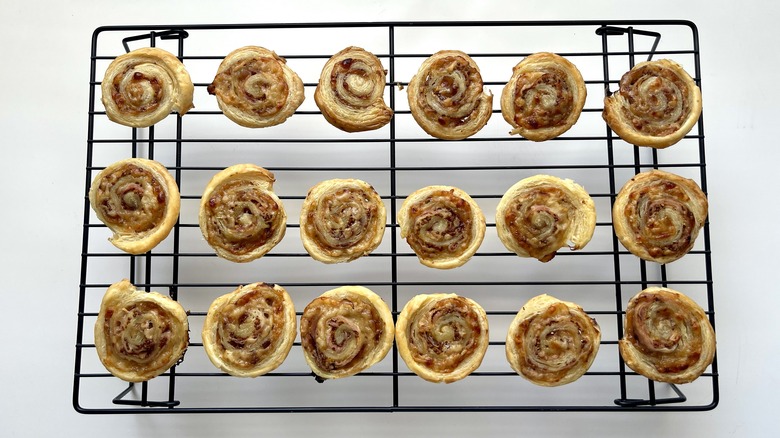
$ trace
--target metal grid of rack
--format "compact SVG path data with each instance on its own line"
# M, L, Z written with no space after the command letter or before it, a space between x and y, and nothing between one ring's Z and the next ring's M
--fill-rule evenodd
M715 326L709 229L706 223L692 252L666 267L644 262L624 250L612 231L610 208L618 190L634 173L658 167L695 179L707 193L703 120L676 146L663 150L633 147L615 136L601 119L603 96L615 88L621 74L644 59L668 57L684 65L699 85L701 76L697 28L692 22L677 20L656 21L442 22L333 23L100 27L93 33L90 66L86 177L73 396L74 409L83 413L318 412L497 411L681 411L714 409L718 402L717 361L695 382L682 386L654 383L626 368L617 351L627 299L651 284L675 288L696 299ZM281 368L257 379L239 379L220 372L205 358L198 330L211 300L243 284L258 281L282 284L290 293L298 311L323 291L345 284L361 284L374 290L388 302L395 317L414 294L435 291L455 292L473 298L487 310L492 338L483 366L463 381L448 385L433 385L408 372L394 348L383 362L352 378L317 383L303 360L299 341ZM488 89L498 96L516 62L536 51L553 51L572 60L582 72L589 91L584 112L574 128L559 138L538 145L509 134L494 98L494 115L483 131L468 139L456 142L430 138L416 125L406 105L404 88L424 58L444 47L466 51L479 64ZM108 374L97 359L91 334L102 294L111 283L128 277L137 287L169 294L188 310L191 330L189 348L182 363L149 382L128 384ZM238 267L216 257L200 236L196 209L205 183L215 172L238 162L254 162L276 173L278 192L288 211L288 232L283 242L264 258ZM492 212L506 189L516 181L539 172L569 177L586 187L597 204L598 223L592 242L581 252L562 251L549 264L516 257L498 244ZM502 356L507 325L524 302L542 292L580 303L603 329L602 347L592 369L576 382L557 388L537 388L514 373ZM158 159L172 172L182 194L182 215L168 239L149 253L135 256L123 253L105 242L110 232L91 212L86 194L96 173L112 161L132 156ZM371 182L387 204L389 222L382 245L369 256L347 264L326 266L310 259L297 239L297 210L311 184L334 177L357 177ZM100 78L105 67L116 55L143 46L161 46L180 57L196 83L195 109L184 116L172 115L152 128L124 128L109 122L100 103ZM255 130L237 127L223 116L205 90L224 55L242 45L262 45L279 53L304 80L306 100L292 118L278 127ZM460 186L476 199L488 218L487 238L474 258L461 268L445 272L423 267L399 235L396 213L407 193L432 182ZM348 134L327 125L311 99L321 67L334 52L355 44L375 53L389 71L385 99L396 113L388 126L370 133Z

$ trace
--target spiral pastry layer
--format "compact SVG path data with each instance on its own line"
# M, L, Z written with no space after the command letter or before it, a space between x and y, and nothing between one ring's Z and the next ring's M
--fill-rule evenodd
M396 328L396 340L399 353L409 369L425 380L436 383L450 383L463 379L479 367L489 344L489 332L487 316L482 307L471 299L452 294L419 294L407 303L398 317Z
M177 363L184 355L189 342L187 315L179 303L159 293L139 291L126 279L110 286L103 297L94 330L95 346L99 359L109 372L120 379L130 382L140 382L149 380L163 373Z
M567 246L572 250L581 249L590 241L594 232L596 221L595 204L586 191L580 186L572 181L546 175L538 175L521 180L510 188L504 195L498 205L496 216L496 228L500 239L507 248L522 257L533 257L545 263L555 257L557 249Z
M206 241L216 252L218 256L234 262L246 262L262 257L281 241L286 231L286 214L281 201L273 191L274 175L265 169L251 164L239 164L227 168L215 175L206 187L201 200L199 216L200 229Z
M119 249L132 254L139 254L149 251L167 237L178 219L180 208L180 196L177 184L164 166L156 161L137 158L120 160L108 166L97 175L91 185L89 193L90 204L98 219L106 225L113 233L109 241Z
M344 49L331 57L324 66L314 95L315 101L326 120L334 126L348 132L357 132L377 129L388 124L394 112L383 101L386 81L386 72L377 56L361 48L352 46Z
M492 94L483 92L483 81L477 64L464 52L448 50L435 53L423 62L416 75L410 80L407 90L409 104L412 115L421 128L430 135L437 138L449 140L459 140L472 136L485 126L492 114Z
M504 119L514 128L509 134L518 134L532 141L544 141L557 137L567 131L577 122L585 103L587 92L583 78L576 66L566 59L556 54L543 52L530 55L524 59L513 68L513 75L504 88L501 97L501 108Z
M365 370L383 359L391 348L394 335L392 315L389 308L379 296L367 288L356 286L344 286L326 292L307 305L303 312L300 325L301 341L305 359L315 374L324 379L333 379L351 376Z
M626 141L639 146L648 146L656 148L665 148L678 142L691 130L698 120L702 109L702 102L700 90L688 73L678 64L669 60L662 60L642 62L635 66L621 78L619 90L604 100L603 117L613 131Z
M101 85L102 101L109 119L122 125L139 128L148 127L162 120L174 110L182 116L193 107L194 86L186 69L176 56L162 49L156 48L141 48L119 56L112 61L108 67Z
M625 362L632 370L655 381L681 384L690 382L698 378L713 361L716 347L715 333L703 309L691 299L680 292L668 288L652 287L644 290L631 299L626 310L624 338L619 341L620 353Z
M523 377L535 384L542 386L558 386L570 383L580 378L590 368L599 350L601 335L597 322L588 316L581 307L573 303L562 301L548 295L539 295L528 301L520 310L510 325L506 340L506 356L512 368Z
M216 96L219 107L229 119L242 126L252 128L268 127L281 124L291 116L304 100L303 82L293 70L286 64L286 60L270 50L255 46L247 46L235 50L227 55L223 60L212 83L207 87L208 93Z
M631 253L645 260L657 262L662 264L672 262L682 257L691 250L708 214L708 202L705 195L694 181L674 174L658 170L653 170L638 174L626 183L617 195L612 212L614 229L619 240Z
M232 292L216 299L209 308L202 331L203 346L210 360L215 366L231 375L239 377L256 377L274 370L284 362L292 346L296 336L296 315L292 301L285 289L280 286L261 283L255 283L237 288Z
M303 244L306 250L314 259L326 263L349 262L372 252L382 241L386 223L386 210L381 198L371 185L363 181L354 179L334 179L321 182L310 189L304 201L300 217L300 231Z

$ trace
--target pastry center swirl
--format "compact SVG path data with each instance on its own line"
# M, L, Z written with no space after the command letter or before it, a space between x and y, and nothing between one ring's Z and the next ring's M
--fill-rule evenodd
M310 219L307 224L308 231L315 236L317 244L324 250L341 250L350 248L372 238L378 217L378 208L373 199L364 190L354 187L334 189L320 196L313 210L308 213Z
M104 323L104 332L108 334L107 347L123 360L116 365L128 369L138 366L167 363L171 357L173 344L169 344L173 335L172 316L163 308L152 302L141 302L129 306L123 307L106 312Z
M218 94L225 104L245 112L251 112L261 116L271 116L279 112L287 102L289 91L289 87L285 78L283 64L274 58L260 56L258 57L239 60L217 75L214 81L208 88L209 94Z
M447 127L458 126L467 122L474 111L478 108L482 93L482 80L478 70L461 57L457 56L447 56L436 60L431 64L427 71L420 73L425 75L424 83L420 88L420 101L425 103L422 107L427 118Z
M151 172L138 166L128 164L121 167L101 178L96 195L96 204L111 229L117 232L125 232L132 233L148 231L160 224L165 215L167 203L167 196L162 184L155 177Z
M553 68L549 68L543 71L531 71L523 73L518 78L514 89L515 123L527 129L536 129L563 126L574 109L574 94L569 84L567 75L563 71Z
M152 63L142 63L144 64L133 65L113 77L112 84L112 99L121 113L134 115L155 111L163 100L165 92L164 84L167 80L170 84L173 79L163 67Z
M625 98L627 103L622 109L626 118L636 130L649 135L660 136L668 135L678 131L691 112L691 91L685 81L670 69L654 65L647 65L628 72L621 78L619 91Z
M265 362L275 352L282 340L282 332L286 322L283 298L272 288L266 285L261 285L245 293L236 296L220 308L220 319L217 326L216 334L218 347L222 352L222 359L235 367L250 369L261 363Z
M358 297L352 299L327 297L318 297L307 306L301 319L301 343L319 368L331 372L350 374L350 370L360 366L363 361L370 357L379 345L384 331L384 322L374 306L368 301Z
M478 347L481 330L479 322L479 315L472 308L466 300L460 297L441 299L429 303L415 312L410 321L407 334L410 352L415 362L423 365L435 372L446 373L452 372L473 355Z
M346 58L335 64L332 71L330 83L334 94L341 103L356 109L370 107L378 100L382 98L384 87L383 75L378 73L375 66L367 64L364 60L357 58Z
M245 254L263 245L273 237L277 229L281 226L282 216L279 205L274 198L259 188L246 181L237 180L225 183L216 188L212 193L207 204L209 218L206 225L209 230L209 243L220 247L236 255Z
M505 214L505 221L515 241L532 257L545 261L552 259L558 249L566 245L567 234L574 220L575 208L570 197L565 191L550 185L543 185L523 190L515 196Z
M435 191L422 200L412 205L409 210L409 216L412 222L411 229L407 236L407 241L418 255L430 258L439 258L456 257L464 253L472 242L473 236L473 212L470 204L465 200L457 196L451 191Z

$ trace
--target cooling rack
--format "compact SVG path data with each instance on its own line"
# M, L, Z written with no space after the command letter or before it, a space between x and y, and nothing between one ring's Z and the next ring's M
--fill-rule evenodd
M683 141L665 150L638 148L619 139L602 120L603 97L615 89L621 74L645 59L671 58L683 65L701 87L698 30L693 22L679 20L642 21L452 22L402 22L108 26L95 29L91 44L83 236L77 318L73 406L80 413L345 412L502 411L694 411L714 409L718 403L717 359L699 379L687 385L656 384L626 368L617 350L627 300L644 287L656 285L676 288L697 301L715 324L709 227L706 223L692 251L681 260L662 266L640 260L622 248L612 230L610 208L621 185L640 171L659 167L696 180L707 194L703 117ZM347 284L362 284L381 295L396 316L408 299L419 293L452 292L472 298L488 311L491 344L481 367L464 380L446 386L427 383L408 370L394 348L383 362L354 377L318 383L303 359L299 339L282 367L256 379L239 379L220 372L207 360L200 341L200 330L210 301L240 285L258 281L281 284L289 291L298 310L326 290ZM466 51L479 64L487 90L498 96L514 65L529 54L547 50L569 58L583 73L588 93L582 116L573 129L556 139L537 144L509 134L495 98L492 119L476 136L457 142L432 139L417 126L410 113L404 88L425 57L443 48ZM142 384L127 384L107 373L97 358L92 331L105 288L124 277L140 288L169 294L189 311L190 344L183 361L162 375ZM276 173L276 189L288 212L288 232L282 243L262 259L240 266L217 258L202 238L196 221L200 194L211 176L226 166L243 162L256 163ZM522 178L541 173L570 178L585 186L596 203L598 220L594 237L584 251L562 251L547 264L509 254L495 235L494 209L506 189ZM543 292L580 304L602 327L602 345L592 368L576 382L557 388L534 387L512 371L504 357L504 339L510 320L527 300ZM132 156L157 159L171 171L182 193L181 215L169 238L145 255L127 255L106 242L110 232L91 212L86 194L95 175L109 163ZM321 180L350 176L371 182L387 205L388 221L382 245L369 256L347 264L324 265L309 258L298 237L297 215L308 188ZM165 48L183 60L195 83L195 108L183 117L173 114L151 128L133 129L110 123L100 102L100 80L109 62L121 53L147 45ZM206 89L223 57L235 48L256 44L280 53L304 81L306 100L291 119L279 126L257 130L239 127L225 118ZM488 225L485 241L475 257L461 268L443 272L422 266L400 236L395 214L404 198L415 189L432 184L456 185L472 195L486 214ZM312 102L321 67L332 54L353 44L375 53L387 69L386 101L396 112L389 125L373 132L346 134L329 125Z

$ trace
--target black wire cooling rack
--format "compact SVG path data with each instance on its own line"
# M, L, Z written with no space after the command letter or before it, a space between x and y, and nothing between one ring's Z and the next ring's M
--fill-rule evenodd
M692 252L666 267L644 262L624 250L613 233L610 212L617 191L634 173L658 167L695 179L707 193L703 120L678 145L662 150L634 147L615 136L601 119L604 98L633 64L652 58L670 58L682 64L700 86L701 75L698 31L691 21L669 21L419 22L139 26L112 26L95 29L91 46L83 237L77 320L73 405L81 413L318 412L483 411L688 411L713 409L718 404L718 375L716 362L695 382L680 386L654 383L626 368L617 350L628 298L650 285L668 286L688 294L704 308L714 326L714 312L709 227L705 225ZM328 289L347 284L362 284L383 296L396 316L408 299L421 292L453 292L475 299L487 310L492 340L482 366L466 379L446 386L427 383L407 370L394 348L385 360L357 376L318 384L304 362L299 341L280 369L256 379L239 379L220 372L206 359L199 332L210 301L240 285L257 281L282 284L290 293L299 312L312 299ZM470 139L454 142L430 138L416 125L408 109L404 88L425 57L440 49L459 49L471 55L481 68L486 87L498 97L515 64L531 53L550 50L568 58L581 70L589 93L585 108L576 126L558 139L536 144L509 134L495 97L493 116L486 127ZM169 294L189 311L190 345L182 363L148 382L128 385L106 372L96 356L92 332L102 296L109 284L128 277L137 287ZM196 218L200 195L209 178L224 167L248 161L272 170L289 218L287 236L269 255L248 264L236 265L217 258L200 235ZM495 236L494 211L500 197L515 181L540 172L570 178L585 186L597 204L598 223L592 242L582 251L563 250L547 264L508 253ZM537 388L513 372L503 356L507 325L526 300L542 292L581 304L602 328L602 345L593 367L576 382L557 388ZM182 191L182 216L169 237L151 252L133 257L108 244L109 231L91 212L86 194L96 173L111 162L132 156L154 158L168 167ZM389 222L382 245L369 256L347 264L325 266L309 258L298 239L297 213L308 189L321 179L355 177L371 182L387 204ZM147 129L126 128L108 121L100 101L100 81L108 63L119 54L144 46L164 47L181 58L195 82L195 109L181 117L175 114ZM306 101L284 125L258 130L242 128L225 119L206 89L224 55L244 45L259 45L278 52L304 80ZM461 268L446 272L423 267L399 235L395 212L407 194L430 183L460 186L477 200L489 221L486 239L476 256ZM388 70L385 98L396 113L389 125L373 132L348 134L329 126L312 102L321 67L332 54L352 44L376 53Z

